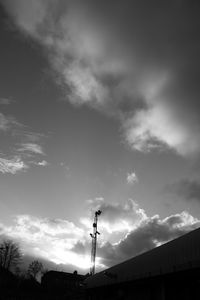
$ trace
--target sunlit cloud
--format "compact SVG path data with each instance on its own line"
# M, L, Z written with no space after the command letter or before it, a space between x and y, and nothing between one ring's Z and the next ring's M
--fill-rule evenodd
M28 165L26 165L24 161L22 161L20 157L16 156L10 159L0 158L0 172L5 174L6 173L16 174L17 173L21 171L24 171L28 169Z
M123 206L117 205L104 205L104 211L102 206L102 213L99 219L99 225L98 230L102 233L98 238L98 249L97 253L101 264L105 266L110 266L140 254L163 244L188 232L199 227L200 227L200 220L192 216L189 212L185 211L167 217L162 219L159 215L148 216L142 208L141 208L132 201L132 209L130 206L130 201ZM80 241L74 246L73 250L77 253L84 253L85 250L90 251L90 243ZM87 228L91 227L91 220L89 219L85 218L80 221L83 221L83 225Z
M39 162L38 161L37 165L42 166L48 166L49 164L47 161L43 160Z
M138 182L138 178L135 172L130 172L132 173L127 173L127 177L126 178L127 184L132 185Z
M102 234L98 237L97 260L97 269L102 269L149 250L186 233L200 226L200 220L194 217L186 211L172 215L162 219L158 214L151 217L147 216L143 209L141 208L132 201L123 206L118 204L114 205L106 204L102 204L102 213L99 219L99 230ZM91 240L89 235L92 223L92 217L86 217L80 220L80 224L78 226L68 220L58 219L41 218L29 215L17 215L13 221L13 225L7 226L0 223L1 235L6 236L19 242L24 254L48 260L57 264L72 265L83 270L89 270L90 264ZM113 235L118 238L113 241Z
M3 234L19 242L23 249L23 253L25 254L42 257L47 259L58 264L72 264L79 267L84 269L89 263L89 255L78 255L72 252L71 250L78 240L82 239L84 236L84 230L74 225L73 223L66 220L56 219L38 218L33 216L27 215L20 215L15 218L13 226L3 226L2 233Z
M90 216L80 218L80 222L86 227L88 234L91 229L91 220L96 210L100 210L103 212L99 218L99 229L101 233L100 239L103 243L107 239L113 242L113 243L126 236L126 234L138 226L141 222L147 218L147 216L144 210L140 208L138 204L134 200L130 199L123 204L115 203L108 203L102 198L97 198L91 201L86 203L88 203L88 208L91 212Z
M172 215L164 219L162 219L157 215L150 217L146 220L139 226L131 232L122 240L118 244L114 246L115 257L119 256L118 257L118 261L126 259L133 256L138 255L151 249L161 245L190 231L199 227L200 225L200 220L192 216L187 212L185 211L179 214Z
M97 198L88 204L93 215L95 210L100 210L102 211L99 222L104 229L110 233L112 233L116 231L126 231L132 229L136 226L143 220L147 218L145 211L139 207L139 206L136 202L131 199L130 199L123 204L115 203L106 203L105 199L99 198Z
M147 110L142 110L137 112L134 117L127 119L123 124L125 132L125 138L132 148L139 151L148 152L154 149L171 149L176 151L179 155L186 156L198 152L199 146L199 139L195 140L194 135L188 129L184 123L173 116L173 113L170 108L163 104L156 103Z

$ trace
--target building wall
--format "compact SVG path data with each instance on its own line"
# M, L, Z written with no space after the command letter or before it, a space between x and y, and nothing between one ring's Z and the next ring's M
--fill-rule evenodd
M195 300L200 299L200 270L194 270L186 272L170 274L166 276L160 276L153 278L147 278L144 280L128 282L121 284L114 284L91 289L87 289L87 300L120 300L124 299L129 300L173 300L177 299L186 300Z

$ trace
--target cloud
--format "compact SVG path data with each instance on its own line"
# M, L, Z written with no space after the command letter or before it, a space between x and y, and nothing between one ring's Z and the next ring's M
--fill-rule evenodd
M9 127L9 123L10 123L8 119L1 113L0 114L0 129L4 131L8 129Z
M41 146L35 143L22 143L21 146L22 147L18 149L18 151L23 152L30 152L36 154L44 155L44 154L43 150Z
M183 156L193 155L199 151L199 136L195 137L196 133L192 133L186 123L175 118L177 117L172 115L175 114L167 107L157 103L147 110L138 111L133 118L127 119L123 124L125 131L125 138L132 148L136 149L139 151L148 152L155 148L160 149L175 149L177 153Z
M49 164L47 161L43 160L37 163L39 166L48 166Z
M44 138L44 135L29 131L25 130L26 126L17 121L13 116L7 116L0 112L0 131L7 134L6 135L9 139L9 149L6 151L8 155L1 153L0 162L0 172L5 174L6 173L16 174L20 171L24 171L28 169L31 164L36 164L44 166L48 163L44 160L38 163L34 160L34 156L39 155L45 155L42 147L37 143L40 142L41 138ZM20 143L21 148L15 146L16 140L24 141ZM2 100L4 104L10 104L4 99L0 99L0 105ZM15 141L13 143L13 136Z
M14 117L10 116L6 116L2 113L0 111L0 130L5 131L19 127L23 126L17 121L16 121Z
M50 163L45 160L39 161L31 160L27 163L29 163L29 165L34 165L38 166L45 167L50 165Z
M127 173L127 179L126 177L127 184L133 185L133 184L138 182L138 180L137 176L135 172L130 172L132 173Z
M88 268L90 261L90 255L79 255L72 251L71 250L78 241L84 237L84 230L74 225L73 223L66 220L56 219L40 218L29 215L18 215L14 221L14 225L8 226L1 225L1 234L15 240L19 242L22 248L25 255L31 255L40 258L44 258L57 264L71 264L79 267L83 269Z
M176 182L168 185L165 187L165 191L168 192L173 193L184 199L188 200L189 201L193 200L200 201L200 182L195 180L183 179L181 180Z
M133 149L140 151L151 151L155 149L170 149L183 156L191 156L200 152L200 119L198 114L200 90L198 82L200 61L198 51L200 20L197 12L200 4L191 4L187 1L178 2L170 1L166 3L162 1L155 1L151 3L136 0L125 4L121 1L117 1L114 5L105 1L101 1L101 5L96 1L84 1L84 7L80 1L66 1L18 0L14 2L10 0L0 0L14 22L23 33L32 37L44 46L47 50L50 62L58 77L61 84L66 87L66 98L75 105L87 104L119 119L122 125L125 139Z
M166 242L182 235L200 226L200 220L195 218L186 211L172 215L163 219L156 215L151 217L147 216L143 209L136 205L132 200L123 205L115 204L117 205L105 204L103 199L101 206L104 210L99 218L98 229L102 234L98 236L97 259L97 267L99 270L110 266L149 250ZM81 269L85 269L89 270L90 264L91 243L90 234L92 222L92 217L85 217L88 221L88 225L81 220L78 226L72 222L62 219L54 219L31 216L32 215L18 215L13 220L13 225L8 226L0 223L0 235L14 240L18 242L23 251L24 255L29 255L47 260L58 264L62 264L66 266L70 264ZM92 207L96 209L96 200ZM116 240L113 240L113 235L115 235ZM129 224L123 226L120 224Z
M162 219L159 215L149 216L146 213L141 207L132 200L130 200L123 205L105 203L105 199L101 200L102 201L94 200L89 202L92 208L92 214L93 216L96 209L101 209L103 214L99 217L98 228L101 234L98 238L98 245L97 254L99 261L99 267L106 266L108 267L140 254L180 236L196 228L200 227L200 220L194 217L186 211L172 215ZM79 253L91 250L90 249L90 243L85 243L79 242L74 246L73 250ZM91 227L91 219L89 224L83 222L84 225Z
M200 220L193 218L188 212L183 212L180 214L173 215L162 220L159 216L155 216L150 218L146 221L139 227L135 230L126 236L124 240L120 242L118 250L123 254L128 255L133 255L138 254L151 249L157 246L175 238L187 232L200 226Z
M36 155L45 155L42 146L38 144L42 138L46 137L45 135L38 133L26 130L26 126L17 121L13 116L6 116L0 112L0 131L6 132L6 137L9 137L9 150L6 151L7 155L1 153L0 162L0 172L4 173L10 173L15 174L19 171L24 171L28 169L31 164L37 164L41 166L45 166L48 164L45 160L38 162L35 158ZM16 140L20 141L20 148L18 143L16 145ZM14 142L12 141L14 137Z
M182 213L173 215L166 218L162 219L157 215L148 218L143 222L136 228L126 235L124 239L120 240L117 244L113 245L109 242L105 243L99 250L99 254L101 255L103 264L109 266L113 265L120 262L150 250L156 247L180 236L200 226L200 221L192 216L187 212L182 212Z
M8 105L12 103L13 101L11 99L7 98L0 98L0 105Z
M10 159L0 158L0 172L5 174L6 173L16 174L17 172L24 171L28 169L28 165L26 165L24 161L22 161L20 157L16 156Z
M3 158L6 156L2 154L0 154L4 157L0 157L0 172L4 174L7 173L15 174L19 172L20 171L26 171L32 165L36 165L45 167L46 166L50 164L45 160L39 161L36 160L35 156L38 155L44 155L43 149L40 145L31 143L27 143L25 144L21 144L22 147L17 149L17 152L21 152L20 153L20 155L15 155L11 158ZM16 151L13 150L14 154Z
M32 131L29 129L27 129L27 126L23 126L23 130L21 127L20 130L15 130L13 134L16 136L18 136L22 139L24 144L29 143L37 144L37 143L41 141L41 139L47 138L47 135L33 131Z
M92 212L90 216L86 218L81 218L81 222L88 228L92 227L91 226L91 217L93 217L96 210L101 210L102 213L99 219L99 227L101 228L101 232L105 239L109 237L115 242L119 237L123 237L131 230L140 224L144 220L147 218L145 211L139 207L137 203L130 198L125 204L113 203L106 203L103 198L97 198L92 200L88 203L89 207L87 208Z

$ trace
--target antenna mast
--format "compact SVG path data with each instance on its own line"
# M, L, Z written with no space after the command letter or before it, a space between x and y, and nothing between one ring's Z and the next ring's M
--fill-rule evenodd
M92 239L91 257L91 264L90 271L90 275L94 275L95 273L95 263L96 255L97 239L97 235L101 235L100 234L97 229L98 216L100 216L101 212L100 210L96 211L95 213L93 225L93 235L91 232L90 235Z

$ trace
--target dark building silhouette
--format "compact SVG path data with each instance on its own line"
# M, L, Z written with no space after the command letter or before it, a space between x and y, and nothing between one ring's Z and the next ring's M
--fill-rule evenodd
M86 279L85 282L87 294L87 299L92 300L130 299L139 300L145 299L160 300L168 299L167 300L179 299L184 300L193 300L200 299L200 228L193 231L165 244L133 258L94 275Z
M62 272L54 271L49 271L45 273L41 279L41 284L43 289L47 292L51 294L61 295L64 296L69 297L69 299L83 299L83 291L84 293L83 285L83 281L87 278L83 275L79 275L76 271L73 273Z

